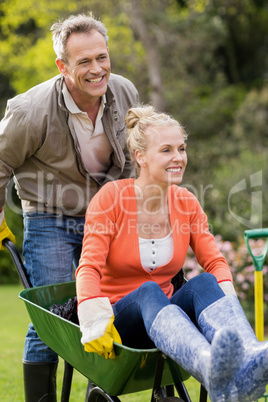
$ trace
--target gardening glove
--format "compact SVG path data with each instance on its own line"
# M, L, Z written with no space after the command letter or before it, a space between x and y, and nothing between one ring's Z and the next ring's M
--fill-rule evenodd
M107 359L114 359L115 357L113 342L122 343L120 336L113 323L114 321L114 316L112 307L108 298L106 297L96 297L98 298L89 299L80 303L78 307L78 315L80 326L80 330L82 334L81 342L84 346L85 351L97 353Z
M236 292L233 285L231 281L223 281L219 283L219 285L225 294L226 295L233 295L237 296Z
M15 242L15 237L8 227L5 220L3 208L0 213L0 250L4 250L5 248L3 244L2 243L5 238L7 238L13 242L14 244Z

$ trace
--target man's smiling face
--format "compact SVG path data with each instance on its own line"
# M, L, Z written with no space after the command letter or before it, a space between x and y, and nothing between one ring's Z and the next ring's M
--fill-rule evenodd
M67 87L74 99L93 101L100 98L106 92L111 69L109 54L105 38L98 32L95 30L89 33L72 33L67 42L67 46L68 61L64 62L60 60L57 60L57 65L64 76Z

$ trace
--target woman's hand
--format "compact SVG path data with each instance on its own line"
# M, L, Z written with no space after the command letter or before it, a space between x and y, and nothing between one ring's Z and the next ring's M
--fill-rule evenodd
M114 347L113 343L116 342L122 344L121 339L119 334L114 325L114 319L113 310L108 298L106 297L99 297L86 300L80 303L78 307L78 316L80 324L80 329L82 333L82 337L81 341L84 346L86 352L90 352L97 353L107 359L114 359L115 357Z
M113 342L122 343L121 340L120 336L113 323L114 321L114 316L110 318L110 319L105 330L104 335L97 339L90 342L84 344L85 351L98 353L99 355L103 356L107 359L113 359L116 357L114 351Z

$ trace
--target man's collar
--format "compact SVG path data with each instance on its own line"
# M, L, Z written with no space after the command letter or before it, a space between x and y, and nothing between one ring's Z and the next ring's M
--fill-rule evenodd
M69 111L70 112L74 114L79 113L83 113L79 108L72 97L66 86L65 82L63 82L62 91L62 92L66 106ZM106 95L104 94L101 98L101 106L102 104L104 109L106 102Z

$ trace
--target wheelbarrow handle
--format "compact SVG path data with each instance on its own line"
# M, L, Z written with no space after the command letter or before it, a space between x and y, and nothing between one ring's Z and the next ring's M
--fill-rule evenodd
M2 244L6 247L10 254L16 267L17 271L25 289L31 288L32 286L31 282L29 278L28 274L22 261L19 253L15 245L12 241L7 238L2 240ZM70 394L71 390L72 379L73 373L73 368L70 364L65 361L64 371L64 375L62 389L61 400L62 402L69 401Z
M7 238L5 238L2 243L7 249L9 252L12 258L20 278L22 282L25 289L31 288L32 286L31 282L27 273L24 265L22 261L19 253L16 247L12 241Z

